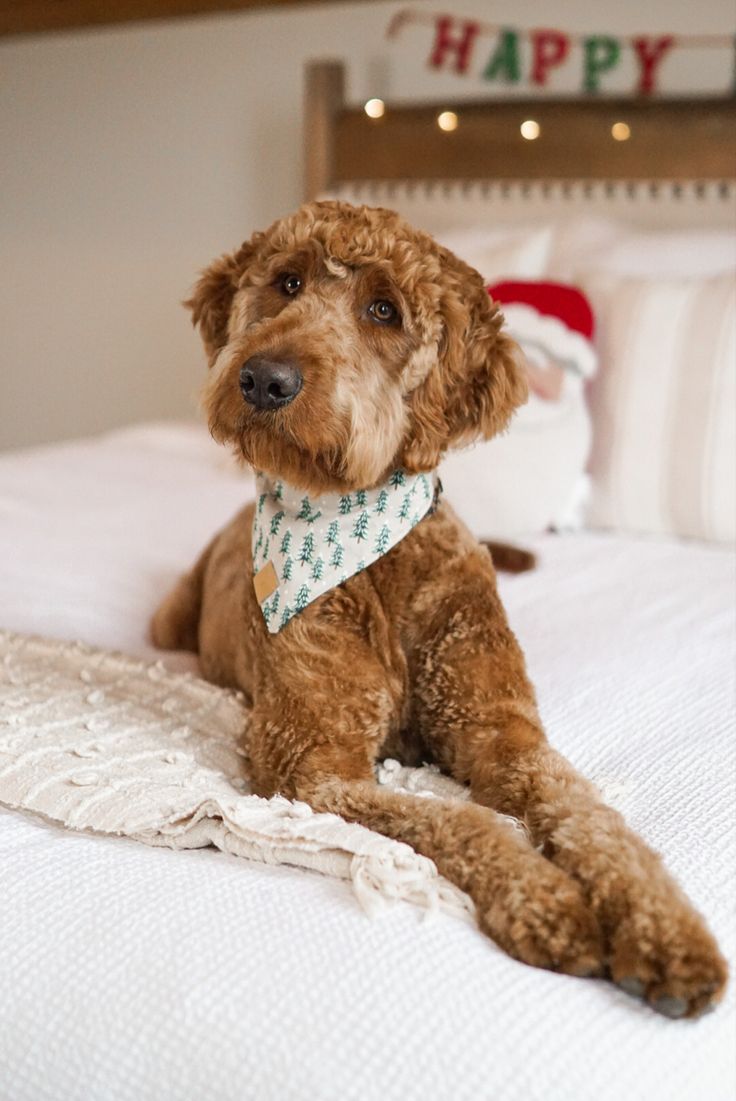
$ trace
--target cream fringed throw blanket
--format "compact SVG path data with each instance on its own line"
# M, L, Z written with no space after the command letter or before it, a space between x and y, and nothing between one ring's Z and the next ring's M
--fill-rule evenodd
M428 908L441 907L465 915L473 910L469 899L437 874L434 864L408 847L330 814L316 814L306 805L277 797L267 800L248 793L244 758L249 715L240 695L221 689L191 675L168 672L161 663L152 664L78 644L0 632L0 804L43 815L69 828L124 835L148 844L182 848L215 846L230 853L263 862L292 864L351 880L356 895L365 909L382 899L403 899ZM378 782L430 796L466 797L460 786L429 768L410 770L388 761L379 770Z

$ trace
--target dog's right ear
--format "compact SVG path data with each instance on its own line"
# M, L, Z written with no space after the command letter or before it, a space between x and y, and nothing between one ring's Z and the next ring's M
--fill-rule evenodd
M225 254L214 261L203 271L190 297L182 304L191 311L193 325L198 326L210 367L214 361L222 347L227 343L229 318L233 299L241 278L255 251L254 243L250 241L243 244L233 253Z

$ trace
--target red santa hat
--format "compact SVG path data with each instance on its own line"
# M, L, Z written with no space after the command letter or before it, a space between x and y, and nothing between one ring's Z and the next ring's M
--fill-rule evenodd
M569 285L552 282L506 281L489 286L488 291L492 298L501 305L508 331L522 346L526 344L540 347L556 360L584 378L590 378L596 371L597 357L592 341L594 330L594 317L589 301L580 290Z

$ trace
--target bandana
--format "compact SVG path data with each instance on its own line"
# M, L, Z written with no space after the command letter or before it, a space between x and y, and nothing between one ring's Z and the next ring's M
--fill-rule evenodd
M254 587L269 632L277 633L312 601L364 569L398 544L421 519L434 509L441 487L435 473L410 475L396 469L384 485L343 495L332 493L313 498L281 481L272 481L263 473L257 473L258 496L252 531Z

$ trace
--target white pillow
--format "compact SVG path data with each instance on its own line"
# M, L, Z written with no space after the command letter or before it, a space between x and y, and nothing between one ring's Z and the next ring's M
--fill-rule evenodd
M719 542L733 542L736 534L736 274L729 273L708 279L609 279L588 285L599 319L601 369L591 391L593 419L592 494L588 517L591 526L692 537Z
M736 229L704 229L649 231L636 230L608 219L585 217L563 223L555 230L549 256L550 277L578 283L602 274L648 278L704 278L736 269Z
M487 229L459 227L436 234L436 239L457 256L479 272L487 284L511 278L530 280L541 278L548 268L554 229L550 225L531 229L508 228L504 229Z
M504 311L506 329L523 348L530 389L529 401L516 414L506 434L468 450L449 455L439 471L449 500L472 531L481 538L510 539L536 534L551 527L559 529L581 527L588 482L585 471L591 445L591 428L584 387L596 369L596 356L590 340L594 322L587 299L575 288L550 282L512 280L499 283L490 289Z
M581 526L588 481L583 473L589 456L591 437L589 417L581 393L572 388L547 416L539 410L540 399L533 397L516 415L507 433L463 451L451 453L440 466L440 475L447 500L477 537L501 540L512 540L537 534L550 528L569 529Z

